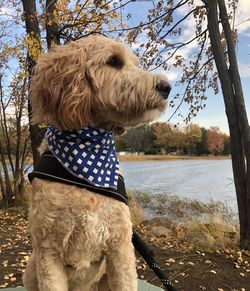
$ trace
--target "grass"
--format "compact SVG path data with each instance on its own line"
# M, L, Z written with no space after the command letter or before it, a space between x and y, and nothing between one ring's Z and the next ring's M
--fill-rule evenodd
M152 196L146 193L136 192L130 192L129 195L132 202L131 215L134 220L135 225L154 240L158 238L168 241L180 246L184 246L190 250L211 251L233 249L237 249L239 241L239 228L237 215L230 209L226 207L223 203L212 201L206 204L196 200L183 199L177 196L172 196L160 194Z

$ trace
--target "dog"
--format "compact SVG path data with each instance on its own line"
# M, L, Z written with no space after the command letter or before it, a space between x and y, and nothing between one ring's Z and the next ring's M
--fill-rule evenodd
M32 181L33 191L30 198L29 223L33 247L33 251L26 268L23 280L28 291L137 291L136 263L133 246L131 241L132 233L132 226L129 209L127 205L115 199L98 194L90 190L71 185L36 178ZM155 74L144 71L140 66L139 60L126 46L106 37L98 35L93 35L65 45L53 47L48 53L42 54L39 58L33 74L30 93L33 116L33 123L51 125L57 130L63 132L69 132L89 128L100 129L113 135L122 135L128 128L152 121L159 117L165 110L167 106L167 100L171 87L167 77L162 74ZM49 148L48 139L44 138L39 152L43 154Z

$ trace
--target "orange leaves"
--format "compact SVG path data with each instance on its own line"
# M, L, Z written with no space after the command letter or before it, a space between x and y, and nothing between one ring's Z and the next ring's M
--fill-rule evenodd
M221 133L218 127L210 127L210 128L207 132L207 145L208 151L214 154L222 153L224 149L224 147L225 135Z

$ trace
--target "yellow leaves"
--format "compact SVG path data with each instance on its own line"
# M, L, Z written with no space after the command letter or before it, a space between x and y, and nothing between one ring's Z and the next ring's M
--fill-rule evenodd
M5 59L5 61L7 60L9 56L11 56L15 55L15 48L14 48L7 44L3 44L1 48L0 57L2 63Z
M29 56L34 59L37 59L41 52L41 41L33 34L28 34L25 39L24 41L27 46L28 44L28 48Z
M59 0L56 4L52 14L44 14L44 19L46 19L48 25L56 24L58 27L62 28L63 33L69 36L69 38L76 38L84 34L94 31L102 31L104 28L109 30L118 29L121 27L120 20L120 15L115 10L113 6L112 2L98 1L87 1L82 4L80 0L75 2L67 0Z
M237 255L237 260L236 258L237 263L241 264L243 262L242 253L241 251L240 251L236 253Z
M39 124L39 128L44 129L42 128L47 128L46 124Z
M147 266L147 265L143 259L141 258L136 260L136 266L137 264L136 268L139 270L146 270Z
M53 21L50 19L47 20L47 25L50 26L53 24Z
M165 265L169 265L169 264L177 262L176 261L176 260L172 258L169 258L169 259L165 261Z
M2 263L3 268L4 267L7 267L8 265L8 260L4 260Z
M21 285L21 277L23 273L27 263L30 254L31 244L30 239L27 235L27 220L24 216L23 212L9 212L4 210L0 210L0 216L1 220L0 231L1 235L0 248L2 252L0 254L0 288L15 287L13 286Z
M20 262L24 262L22 263L28 262L29 258L29 256L27 255L25 256L23 256L23 260Z
M23 256L27 255L27 252L20 252L17 254L23 255Z
M11 274L7 274L4 276L4 280L10 280L11 282L15 282L16 280L16 278L13 273L9 273Z
M68 0L60 0L56 3L58 4L56 5L58 10L65 11L66 11L66 10L68 6L70 1Z
M21 72L19 75L20 78L23 79L30 77L29 76L28 72Z

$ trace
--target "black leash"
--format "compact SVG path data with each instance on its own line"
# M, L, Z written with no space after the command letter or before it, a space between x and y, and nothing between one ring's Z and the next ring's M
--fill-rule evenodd
M150 268L151 269L153 270L156 275L161 281L164 286L169 291L177 291L177 289L172 285L171 281L167 278L158 265L155 260L153 251L149 248L143 240L138 234L138 233L133 230L132 242L133 242L134 247L146 262Z

